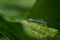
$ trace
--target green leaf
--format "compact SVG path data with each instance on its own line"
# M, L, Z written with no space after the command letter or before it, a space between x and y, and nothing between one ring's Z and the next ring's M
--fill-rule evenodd
M18 21L23 20L27 18L30 13L29 13L32 7L36 0L29 0L31 1L27 0L7 0L3 1L5 0L0 0L1 4L0 2L0 16L2 16L5 20L13 22L20 22Z
M6 38L12 40L30 40L28 39L32 40L32 38L31 38L27 35L24 33L23 29L21 24L17 22L18 23L10 22L5 21L1 16L0 19L0 33Z
M47 27L47 25L40 24L33 22L31 22L24 20L22 21L21 22L23 26L23 28L26 34L28 34L30 37L39 39L43 39L48 38L46 39L51 38L55 37L55 36L58 32L58 30L56 29Z
M59 19L60 15L60 10L59 12L60 8L60 5L59 7L60 3L59 1L60 1L60 0L38 0L37 1L32 10L30 17L33 18L37 18L42 19L46 21L48 26L51 27L55 28L60 30L60 17Z

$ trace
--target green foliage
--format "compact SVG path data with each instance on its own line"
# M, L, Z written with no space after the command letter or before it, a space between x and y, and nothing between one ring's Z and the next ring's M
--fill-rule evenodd
M55 10L55 6L56 7L60 8L58 6L53 5L54 3L53 2L50 4L51 1L49 0L50 1L44 0L40 1L42 0L37 0L37 3L36 0L0 0L0 40L60 40L60 33L57 29L51 28L49 27L53 27L52 26L49 26L41 24L37 22L28 21L27 19L30 18L37 18L47 20L45 21L49 24L47 25L50 25L54 23L56 24L54 16L55 17L56 16L58 18L60 18L52 13L56 13L60 11L56 11L59 9ZM53 28L54 26L56 28L57 26L58 28L58 24L56 27L55 26L54 24ZM56 5L59 3L57 1L57 4ZM56 2L55 0L54 2ZM35 2L35 6L34 4ZM32 13L31 11L32 9Z
M17 22L21 20L26 19L30 13L29 13L32 7L36 0L29 0L31 1L25 0L0 0L1 4L0 2L1 6L0 4L0 16L2 16L5 20L15 22Z
M60 31L60 1L59 3L60 0L38 0L34 6L31 13L30 17L33 18L37 18L44 19L47 23L48 26L54 28L59 29Z
M21 24L17 22L17 23L12 22L8 22L1 17L0 18L0 33L5 37L9 39L7 40L29 40L30 39L31 40L33 38L29 38L29 36L24 33L23 29Z
M39 39L43 39L48 38L46 39L54 37L58 32L58 30L52 28L48 28L47 25L40 24L33 22L29 22L25 20L21 21L22 25L23 23L23 28L26 33L31 37ZM33 35L33 36L32 37L32 35Z

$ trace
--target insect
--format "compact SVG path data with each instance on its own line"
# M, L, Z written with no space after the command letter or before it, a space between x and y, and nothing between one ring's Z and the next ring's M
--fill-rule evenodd
M31 18L27 19L28 21L33 22L34 22L42 24L46 24L48 23L44 21L46 20L40 19L38 19Z

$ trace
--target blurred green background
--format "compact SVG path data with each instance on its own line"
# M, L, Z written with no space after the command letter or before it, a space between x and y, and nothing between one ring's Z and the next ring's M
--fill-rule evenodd
M50 27L54 28L60 31L60 17L59 19L60 15L60 1L58 0L0 0L0 40L38 40L40 39L33 38L28 36L24 31L23 26L20 22L23 20L25 20L29 18L42 19L46 21L49 28ZM60 32L57 33L59 34L52 39L45 39L48 40L60 40ZM45 40L44 38L43 40ZM33 36L33 35L32 34L32 36Z

